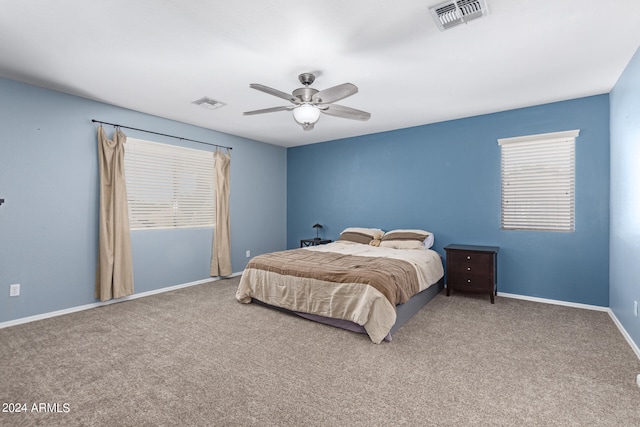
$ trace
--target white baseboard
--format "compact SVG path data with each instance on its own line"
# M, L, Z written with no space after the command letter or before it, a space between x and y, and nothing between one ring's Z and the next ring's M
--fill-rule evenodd
M608 313L622 334L633 350L638 358L640 360L640 349L636 343L633 340L611 309L608 309Z
M566 306L576 308L607 312L638 358L640 360L640 349L627 332L621 323L609 307L605 307L585 304L569 302L544 298L532 297L515 294L504 293L498 292L498 296L509 298L519 299L550 304Z
M55 311L26 317L0 323L0 329L17 325L50 318L85 310L122 302L180 289L210 282L220 280L220 277L213 277L196 281L158 289L131 295L117 299L101 302L92 303L88 304ZM241 272L234 273L227 277L234 277L242 274L242 270Z
M498 296L509 298L518 299L549 304L565 306L569 307L585 309L599 311L609 311L608 307L599 306L579 303L576 303L558 300L543 298L527 296L516 294L512 294L508 293L498 292Z

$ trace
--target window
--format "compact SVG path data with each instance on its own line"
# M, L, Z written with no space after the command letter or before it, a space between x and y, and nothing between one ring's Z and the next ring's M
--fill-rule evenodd
M206 227L214 227L215 218L214 155L210 152L131 138L127 138L125 146L125 170L130 227L133 230L167 228Z
M575 207L575 139L579 134L579 130L502 139L498 140L501 150L501 204L501 228L507 230L574 231Z

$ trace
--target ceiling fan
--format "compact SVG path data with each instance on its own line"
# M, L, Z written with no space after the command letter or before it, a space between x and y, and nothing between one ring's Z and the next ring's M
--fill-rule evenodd
M319 119L321 113L343 118L366 121L370 118L371 114L367 112L344 106L333 104L335 102L357 93L359 88L349 82L319 91L309 87L315 80L315 75L311 73L304 73L299 75L299 81L305 86L295 90L290 94L259 84L249 84L252 88L289 101L292 105L275 107L245 112L244 115L251 115L282 111L293 111L294 120L306 131L311 130Z

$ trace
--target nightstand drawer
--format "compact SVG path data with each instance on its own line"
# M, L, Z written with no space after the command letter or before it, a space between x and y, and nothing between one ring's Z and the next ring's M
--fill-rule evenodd
M493 263L494 253L483 253L468 251L459 251L448 251L447 254L448 259L453 263L470 263L477 264L492 265Z
M489 262L483 263L473 263L469 261L458 262L451 260L449 268L451 272L466 273L470 274L483 275L487 276L492 275L493 271L493 263L491 259Z
M492 275L487 275L467 274L463 272L450 272L447 278L447 285L455 289L457 288L463 290L468 288L472 289L493 290L494 282Z

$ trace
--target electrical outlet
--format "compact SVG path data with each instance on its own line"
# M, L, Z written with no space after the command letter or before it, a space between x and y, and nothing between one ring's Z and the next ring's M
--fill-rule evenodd
M10 289L9 296L11 297L15 297L20 295L20 284L12 284L10 285Z
M246 256L248 259L251 255L250 254L250 250L246 250Z
M640 387L640 374L638 374L636 380L638 386Z
M634 301L634 316L638 317L638 302L636 301Z

